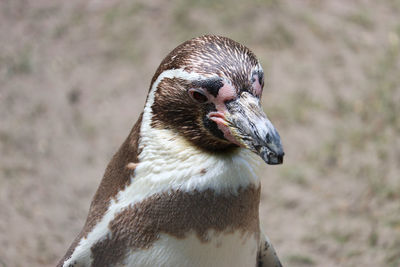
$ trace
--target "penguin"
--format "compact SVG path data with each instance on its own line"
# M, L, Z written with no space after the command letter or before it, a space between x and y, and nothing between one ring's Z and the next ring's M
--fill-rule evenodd
M284 152L279 134L262 109L261 100L264 84L264 72L256 56L246 47L226 37L211 35L205 35L187 41L178 46L164 58L152 78L148 95L143 110L128 136L107 166L104 176L94 196L83 228L57 266L62 267L161 266L264 266L273 267L282 266L272 244L260 227L259 211L261 183L255 172L259 156L266 163L272 165L283 163Z

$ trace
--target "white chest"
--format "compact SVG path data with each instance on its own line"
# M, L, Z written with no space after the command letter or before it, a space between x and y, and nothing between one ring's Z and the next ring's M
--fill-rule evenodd
M209 234L210 240L207 242L201 242L195 233L188 234L186 238L180 239L165 234L161 234L159 240L149 249L137 251L133 251L126 259L123 263L117 266L181 266L191 266L195 267L206 266L216 266L220 267L227 266L227 267L256 266L257 246L257 241L254 234L244 234L238 231L233 233L223 233L218 234L214 233Z

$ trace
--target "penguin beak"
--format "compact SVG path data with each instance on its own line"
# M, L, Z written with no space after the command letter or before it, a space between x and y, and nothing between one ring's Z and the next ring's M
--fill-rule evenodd
M233 136L241 146L246 147L260 156L266 163L271 165L282 164L283 162L284 153L279 134L262 109L259 99L247 92L243 92L240 97L226 104L228 111L225 115L226 122L229 129Z

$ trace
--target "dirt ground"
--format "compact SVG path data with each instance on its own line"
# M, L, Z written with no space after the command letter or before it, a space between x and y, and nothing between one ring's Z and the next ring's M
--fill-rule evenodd
M400 0L375 1L269 0L248 1L192 0L91 1L3 0L0 4L0 267L29 266L54 266L82 227L92 197L100 181L107 163L127 135L143 107L150 80L162 58L184 40L207 33L224 35L243 43L255 52L264 66L267 82L263 97L264 109L281 134L286 154L284 166L260 166L263 187L261 213L265 232L270 236L285 266L400 266Z

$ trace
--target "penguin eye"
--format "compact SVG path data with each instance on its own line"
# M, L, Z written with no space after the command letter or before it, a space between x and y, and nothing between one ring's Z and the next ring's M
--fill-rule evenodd
M204 92L198 89L189 89L189 94L193 100L195 100L197 102L202 104L208 102L208 98L204 93Z

